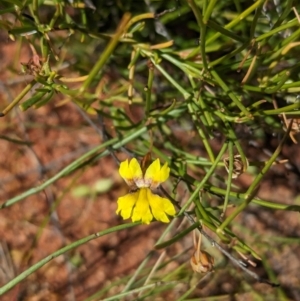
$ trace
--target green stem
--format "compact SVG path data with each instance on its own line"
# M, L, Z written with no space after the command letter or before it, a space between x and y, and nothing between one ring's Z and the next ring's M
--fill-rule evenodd
M203 19L203 23L206 24L207 24L207 22L209 19L216 4L217 0L210 0L204 15Z
M223 27L226 29L229 29L240 23L240 22L248 16L258 7L266 1L264 0L258 0L251 6L240 14L232 21ZM207 45L211 43L217 39L221 36L221 33L219 32L218 32L212 36L213 37L207 39L206 44Z
M129 142L145 133L147 131L147 127L143 127L138 130L135 129L133 133L129 135L125 138L119 142L119 137L114 138L96 147L85 154L76 160L56 174L55 176L49 179L39 186L32 188L21 194L8 200L0 205L0 209L6 208L23 199L29 196L37 193L43 190L50 185L59 179L63 177L77 169L80 165L84 164L87 159L96 154L104 148L110 146L114 149L117 149ZM94 160L105 156L109 154L109 150L105 150L97 156Z
M269 37L271 37L275 35L277 33L285 30L295 26L299 26L299 21L295 18L294 20L290 21L287 23L283 25L279 26L274 29L267 32L268 33L263 34L260 36L256 38L256 42L262 41Z
M116 32L101 55L99 59L96 63L94 67L89 74L88 78L85 81L80 89L80 93L84 92L89 86L94 79L107 61L116 47L119 41L119 40L124 32L124 28L128 23L130 19L130 13L125 13L122 18L116 31Z
M38 12L38 6L39 8L38 0L33 0L32 3L33 4L29 6L30 9L33 17L36 24L37 25L39 25L40 24Z
M218 163L221 159L227 148L227 143L224 143L216 159L211 167L208 171L205 176L202 180L197 186L193 193L190 197L186 204L183 206L182 207L178 215L180 215L188 208L191 203L198 195L199 191L203 188L205 184L213 173L218 165Z
M2 117L6 115L10 110L18 104L21 100L30 90L36 83L36 82L34 79L32 82L27 85L17 97L1 112L0 113L0 117Z
M199 93L198 100L199 105L203 111L209 128L213 128L213 118L211 112L210 114L211 109L209 107L206 103L201 95Z
M149 66L149 71L147 87L146 96L146 118L148 118L150 113L151 107L151 102L152 88L154 76L154 70L153 66Z
M196 128L201 139L206 150L211 161L212 162L216 161L215 160L215 157L212 150L208 140L203 129L197 124L198 119L194 107L193 109L193 104L189 101L187 106L190 113L194 122Z
M232 39L242 43L249 43L249 42L248 38L247 40L239 35L232 32L219 25L213 21L209 20L208 21L207 25L212 29Z
M223 90L224 92L228 94L228 95L238 108L243 112L245 116L247 116L251 119L252 119L252 115L251 114L245 107L234 93L226 84L221 78L215 70L211 70L211 73L212 75Z
M251 203L257 204L257 205L272 209L277 210L291 211L300 212L300 206L298 205L294 205L279 203L275 203L257 198L254 198ZM226 194L226 190L213 186L209 186L211 187L205 187L205 189L211 193L212 193L219 196L225 196ZM230 191L230 197L238 199L245 199L246 195L245 193L234 192Z
M138 225L138 223L131 223L129 224L125 224L116 226L106 230L95 233L79 240L64 247L53 253L36 263L0 288L0 295L2 295L15 286L30 275L50 261L55 258L65 253L86 243L92 240L106 235L111 233L130 228L134 226Z
M159 64L158 65L152 57L151 60L153 64L154 64L156 68L160 71L171 84L182 94L185 99L187 99L191 96L189 92L187 92L184 88L179 85L177 81L172 78Z
M227 185L225 197L223 208L223 216L225 213L228 205L231 188L232 177L233 173L233 156L234 158L233 149L233 145L232 141L230 141L228 142L229 158L229 167Z
M271 167L274 162L279 155L282 149L284 143L289 133L292 123L290 123L289 127L280 143L266 165L264 167L252 183L245 194L245 199L243 203L239 205L233 213L229 216L227 218L220 226L217 231L222 233L225 228L232 222L234 218L246 208L253 198L256 189L258 185L264 176Z
M198 7L194 1L195 0L187 0L188 3L191 8L192 9L197 21L198 25L200 29L200 49L203 66L206 71L208 71L208 63L207 61L205 48L206 42L206 24L204 24L202 14Z
M198 222L196 222L189 227L173 237L169 240L155 245L155 249L162 249L167 247L171 245L177 241L183 238L189 233L199 226L200 224L199 220Z

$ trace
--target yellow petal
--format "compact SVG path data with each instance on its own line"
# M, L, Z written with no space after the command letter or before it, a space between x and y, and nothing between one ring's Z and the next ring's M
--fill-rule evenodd
M147 194L148 199L151 209L152 213L156 220L167 223L170 221L167 215L174 216L176 213L174 206L167 198L159 197L161 196L152 193L150 189L148 189Z
M128 186L132 186L136 183L134 183L132 173L129 167L129 165L128 160L126 160L122 162L121 161L119 169L119 173L123 179L124 179Z
M163 166L160 171L160 179L161 183L166 181L169 177L170 172L170 168L168 167L168 163L166 162Z
M118 207L116 212L118 215L120 211L120 215L124 218L122 219L127 219L131 217L132 211L135 204L138 199L138 192L133 192L135 193L131 193L119 198L118 199L117 204L118 202Z
M136 158L132 158L129 164L130 169L132 173L132 175L135 179L135 177L138 178L143 176L142 171L140 165L137 160Z
M131 171L132 175L132 177L137 187L143 187L144 180L143 177L143 173L140 165L138 161L134 158L132 158L129 164L129 167Z
M136 188L136 181L142 180L143 182L143 176L141 168L138 162L134 157L129 163L128 160L128 159L120 163L119 172L122 178L124 179L128 186L130 186L132 190L133 189Z
M144 178L146 186L151 188L153 189L158 187L162 182L166 181L169 176L170 168L169 168L167 163L166 162L162 168L161 168L159 159L156 159L148 168L146 171Z
M149 203L147 197L147 188L142 188L137 192L139 193L137 203L136 201L136 205L133 210L132 216L132 220L133 222L142 220L142 223L148 224L152 221L153 217L153 216L150 210Z
M163 207L165 212L170 216L174 216L176 215L176 211L174 206L170 200L169 199L160 197L163 201Z
M145 173L145 177L144 175L145 180L151 179L150 180L152 181L154 177L158 177L157 176L160 172L160 161L158 157L157 159L150 164Z

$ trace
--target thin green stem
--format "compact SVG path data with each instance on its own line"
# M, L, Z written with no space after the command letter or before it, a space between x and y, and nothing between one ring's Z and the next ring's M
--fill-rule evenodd
M207 25L212 29L236 41L243 43L249 43L249 42L248 38L247 40L243 37L219 25L213 21L209 20L208 19Z
M150 113L151 108L151 104L152 88L154 76L154 69L151 65L149 68L148 80L146 94L146 118L148 118Z
M199 183L194 191L184 206L183 205L180 211L179 214L180 216L189 206L195 199L200 191L204 186L208 180L215 170L218 165L218 163L221 159L227 148L227 143L224 143L216 159L211 167L208 171L205 176L200 183Z
M131 223L129 224L125 224L116 226L93 234L81 239L66 246L53 253L36 263L16 277L0 288L0 295L2 295L18 284L47 263L53 259L63 254L88 242L92 240L109 234L115 232L130 228L139 224L137 223Z
M243 114L251 119L252 119L252 115L251 114L245 107L235 94L221 78L216 71L212 69L211 72L212 75L223 90L224 92L228 94L228 95L235 104L243 113Z
M19 103L22 99L33 87L36 83L36 81L34 80L30 82L19 94L0 114L0 117L4 116L14 107Z
M187 0L187 2L191 8L196 18L200 31L200 49L203 65L204 69L208 72L208 62L207 62L205 46L206 42L206 24L204 24L202 14L200 10L194 1L195 0Z
M218 229L217 231L223 232L223 231L233 220L240 213L246 208L253 198L254 196L255 191L258 185L267 172L275 161L279 155L282 149L284 143L289 133L292 123L290 123L289 127L285 134L280 143L273 154L268 161L268 162L261 171L256 177L250 186L245 194L245 199L243 203L238 206L232 214L230 214Z
M171 84L182 94L185 99L187 99L191 96L189 92L188 92L175 80L168 74L160 64L157 64L153 58L151 58L152 63L154 64L156 68L160 71Z
M54 176L46 181L42 184L36 187L32 188L21 194L8 200L0 205L0 209L8 207L16 203L29 196L37 193L43 190L47 187L55 182L59 179L69 174L75 170L80 166L86 162L86 160L95 155L103 149L109 146L113 149L117 149L145 133L147 131L147 127L142 127L130 134L122 140L118 137L112 139L94 148L70 164L59 172ZM105 156L109 155L109 150L104 150L93 159L95 160Z
M265 2L265 0L258 0L251 6L240 14L233 20L231 22L224 26L225 29L229 29L240 23L241 21L242 20L249 16L254 10ZM222 33L218 32L211 37L207 39L206 43L207 45L213 42L221 36L221 34Z
M228 205L231 188L232 179L233 171L233 155L234 157L233 150L233 145L232 141L230 141L228 142L229 160L229 166L228 175L226 192L223 207L223 216L226 212L226 210Z
M267 33L263 34L256 38L256 42L264 41L267 38L274 36L275 34L290 28L296 26L300 25L299 24L298 20L295 18L287 23L277 27L272 30L268 31Z
M80 93L84 92L90 85L91 83L108 60L111 55L119 42L119 40L124 32L124 28L128 23L130 19L130 13L125 13L123 17L120 22L115 34L114 34L112 38L103 52L102 52L100 57L93 68L90 72L87 79L85 81L82 85L80 89Z
M189 233L193 231L195 229L200 225L200 222L196 222L189 227L177 234L175 236L168 240L164 242L156 244L155 247L155 249L162 249L167 247L171 245L177 241L183 238Z
M206 24L207 24L207 22L209 19L216 4L217 0L212 0L210 1L209 2L209 3L206 9L205 13L203 17L203 23Z
M213 153L212 149L209 142L204 130L199 126L198 122L198 118L196 114L196 110L194 109L193 105L194 104L189 101L187 106L190 113L194 122L196 128L206 150L211 161L212 162L216 161L215 160L215 157Z

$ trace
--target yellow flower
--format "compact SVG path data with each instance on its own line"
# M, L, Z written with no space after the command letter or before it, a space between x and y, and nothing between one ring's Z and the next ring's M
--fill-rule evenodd
M137 160L134 157L129 163L128 159L120 164L119 172L122 178L123 178L130 188L130 193L118 199L118 208L116 213L121 215L123 219L127 219L131 217L133 222L138 221L142 221L142 223L148 224L152 221L153 217L159 221L167 223L170 221L168 215L173 217L176 213L174 206L169 200L153 193L151 190L156 188L169 177L170 169L166 163L161 167L159 158L157 159L148 167L144 173L143 172L141 167Z

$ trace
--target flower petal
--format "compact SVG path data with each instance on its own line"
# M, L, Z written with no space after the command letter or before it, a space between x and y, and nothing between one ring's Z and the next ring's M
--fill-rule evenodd
M166 162L163 166L160 171L160 181L161 183L166 181L169 177L170 172L170 168L168 167L168 163Z
M144 181L143 177L143 173L140 165L136 158L132 158L129 164L129 167L131 171L132 175L134 181L136 186L139 187L143 187L144 185L143 186Z
M159 159L155 159L157 160L153 161L146 171L144 178L146 186L152 188L150 189L154 189L158 187L162 182L166 181L169 176L170 170L167 163L164 164L162 168L161 168Z
M153 217L153 216L150 210L148 198L147 200L147 191L150 189L146 188L142 188L136 193L139 193L137 203L136 201L136 205L133 210L132 216L132 220L133 222L142 220L142 223L148 224L152 221Z
M119 173L123 179L124 179L128 186L132 186L136 184L134 183L132 173L129 167L128 159L120 163L119 172Z
M150 164L145 173L145 175L144 177L146 181L148 180L152 181L153 178L159 174L160 170L160 161L158 157L157 159Z
M143 176L141 168L139 163L136 158L132 158L129 164L130 169L132 173L132 176L138 178Z
M122 197L118 198L117 204L118 202L118 207L116 212L118 215L120 211L120 215L124 218L122 219L127 219L131 217L132 212L133 208L136 203L138 199L138 192L133 192L135 193L130 193Z
M122 162L121 163L120 165L119 172L121 176L125 181L130 188L133 189L137 187L136 185L136 181L143 181L143 176L142 171L140 165L136 159L134 158L129 162L128 163L128 159Z
M174 216L176 213L174 206L170 201L169 199L161 197L158 195L152 193L150 189L148 189L147 192L147 196L151 209L152 213L156 220L167 223L170 222L170 221L167 215Z

